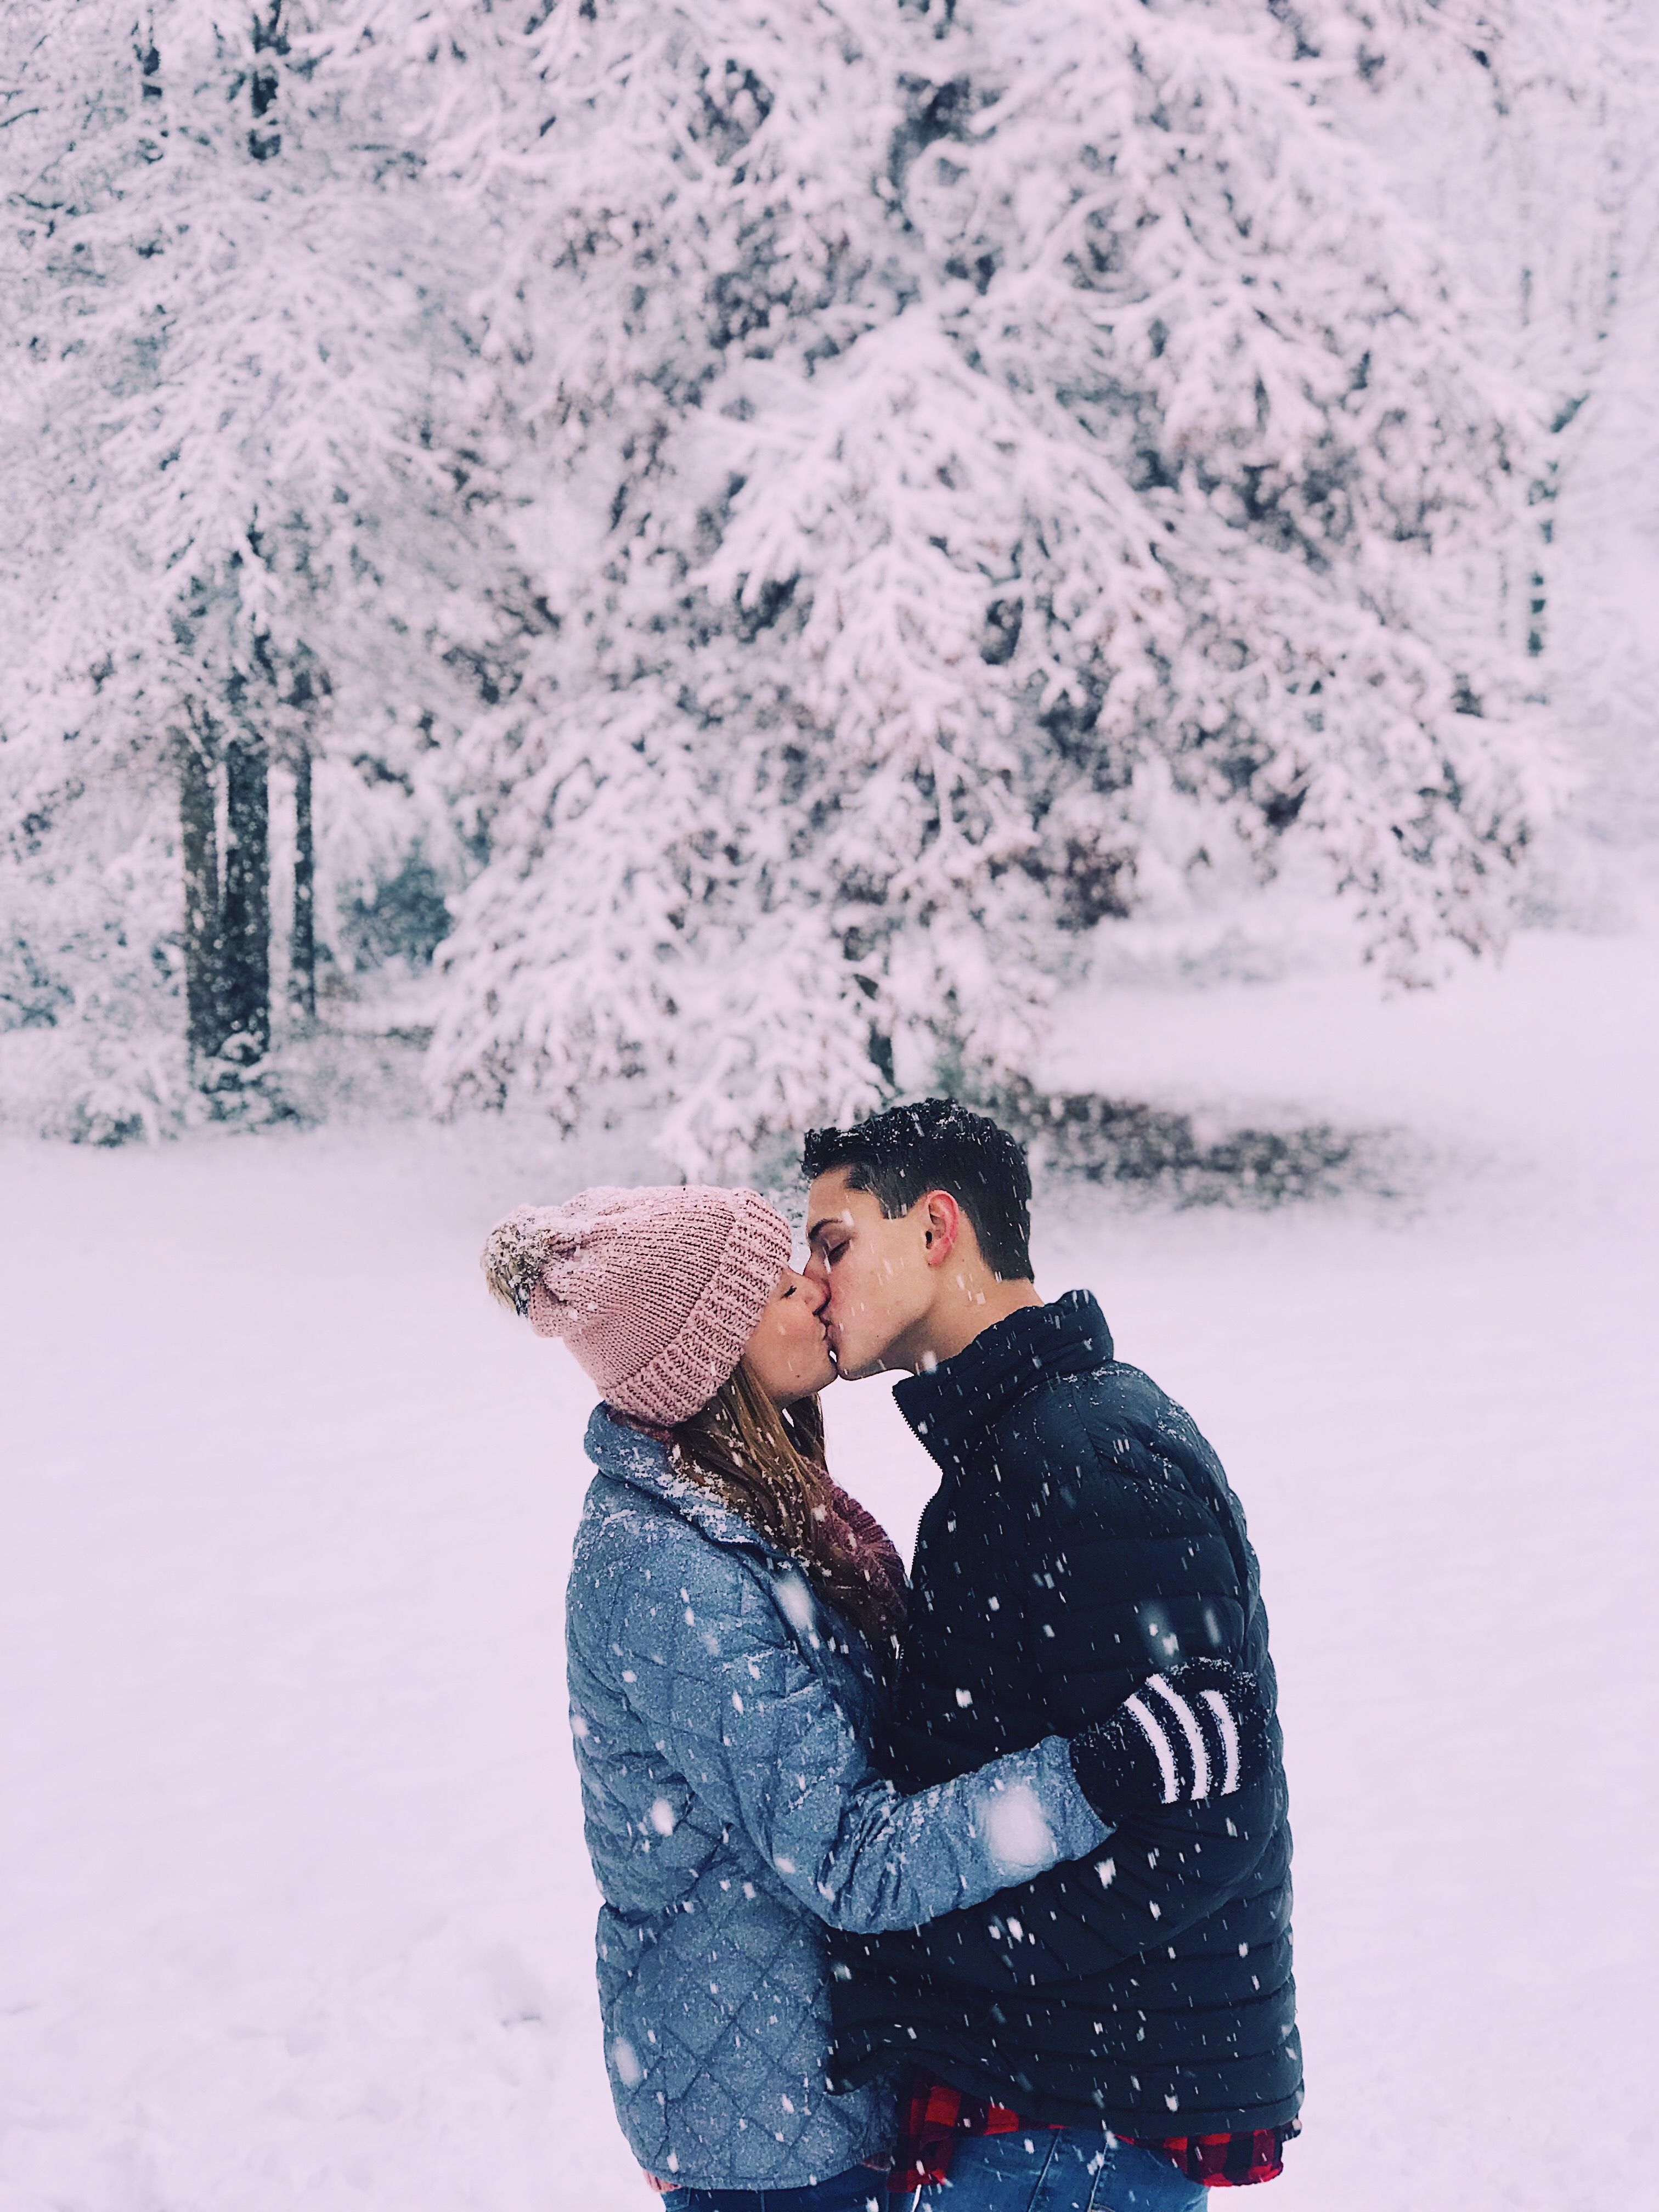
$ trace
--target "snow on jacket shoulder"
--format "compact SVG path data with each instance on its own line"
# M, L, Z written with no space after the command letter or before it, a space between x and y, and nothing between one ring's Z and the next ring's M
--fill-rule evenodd
M830 1926L857 1935L909 1929L1094 1848L1106 1833L1078 1789L1059 1736L908 1798L877 1773L867 1747L882 1716L876 1674L856 1634L817 1600L801 1572L742 1520L673 1470L663 1446L599 1409L586 1445L596 1468L576 1540L566 1613L571 1709L590 1854L605 1899L598 1929L599 1978L611 2082L623 2133L643 2166L692 2186L750 2189L801 2187L890 2148L891 2095L880 2080L845 2096L827 2094Z

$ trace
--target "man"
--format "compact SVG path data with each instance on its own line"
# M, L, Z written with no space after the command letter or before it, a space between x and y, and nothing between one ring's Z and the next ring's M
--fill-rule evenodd
M914 1790L1103 1714L1174 1659L1212 1656L1246 1665L1274 1698L1266 1618L1243 1513L1214 1454L1187 1415L1142 1373L1118 1361L1099 1305L1085 1291L1042 1302L1029 1260L1030 1175L1020 1146L995 1124L948 1101L931 1100L807 1138L809 1272L828 1287L831 1342L844 1376L908 1369L894 1395L942 1478L921 1519L884 1756L894 1780ZM1272 2179L1301 2102L1301 2064L1291 1969L1288 1802L1274 1723L1274 1757L1261 1783L1117 1828L1103 1851L913 1933L837 1943L835 2087L853 2087L908 2059L901 2169L951 2212L1067 2212L1074 2205L1181 2212L1205 2203L1204 2182ZM1148 1693L1149 1735L1174 1724Z

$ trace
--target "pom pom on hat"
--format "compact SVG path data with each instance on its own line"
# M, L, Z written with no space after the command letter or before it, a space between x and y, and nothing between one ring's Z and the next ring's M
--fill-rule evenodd
M491 1231L481 1259L489 1291L500 1304L522 1317L527 1315L530 1298L551 1247L545 1224L556 1210L522 1205Z
M671 1426L706 1405L732 1374L790 1255L791 1235L784 1218L755 1192L701 1186L633 1188L595 1188L554 1207L521 1206L492 1231L482 1258L491 1293L543 1334L563 1338L608 1403L624 1413Z

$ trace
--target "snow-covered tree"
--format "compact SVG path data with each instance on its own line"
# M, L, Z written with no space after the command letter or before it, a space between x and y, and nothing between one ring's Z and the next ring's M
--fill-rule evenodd
M1607 54L1635 0L1577 0L1547 23L1513 0L21 0L0 15L0 163L5 193L0 619L21 645L0 677L0 1026L27 1024L79 1071L67 1125L94 1134L165 1120L180 1087L168 1030L247 1063L268 1020L270 944L304 1006L308 873L325 945L375 958L404 911L456 909L429 1073L441 1103L531 1096L573 1121L613 1082L662 1108L682 1165L735 1164L757 1138L940 1077L992 1087L1029 1064L1054 974L1098 928L1285 878L1320 889L1387 972L1413 978L1500 933L1570 578L1538 556L1562 433L1608 268L1631 269L1634 198L1602 191L1586 255L1550 191L1550 142L1639 146ZM1523 264L1539 333L1512 334Z
M101 1097L92 1127L164 1119L178 1101L179 1068L154 1032L176 1029L181 969L197 1063L258 1064L270 1037L270 775L293 781L299 803L295 995L307 999L307 817L319 824L325 886L389 872L417 841L448 865L455 833L433 765L435 727L474 707L495 623L477 554L489 469L456 429L476 413L473 358L457 313L476 268L454 208L421 184L430 67L413 10L168 0L140 13L100 0L61 8L22 1L5 14L7 398L0 419L8 489L2 582L9 634L27 640L0 698L9 839L3 1005L9 1019L52 1027Z
M1536 392L1545 434L1535 442L1528 492L1533 526L1514 595L1524 612L1530 687L1547 702L1559 750L1580 788L1565 821L1615 838L1652 829L1659 800L1652 740L1659 661L1659 422L1652 404L1652 362L1659 337L1659 15L1643 0L1570 0L1545 9L1516 0L1349 0L1303 26L1346 118L1375 146L1403 196L1441 234L1490 353Z
M1392 970L1420 975L1447 938L1481 945L1501 926L1504 866L1526 834L1501 572L1526 484L1524 398L1472 341L1434 238L1309 82L1294 27L1247 0L969 0L960 7L884 0L600 0L551 7L532 33L545 86L533 225L489 319L511 434L530 439L517 544L552 619L513 706L473 726L466 758L490 816L491 859L461 902L432 1076L447 1099L533 1091L568 1120L609 1079L632 1074L672 1109L669 1139L688 1168L732 1159L763 1131L866 1106L895 1082L999 1079L1030 1054L1050 971L1070 935L1210 878L1316 866Z

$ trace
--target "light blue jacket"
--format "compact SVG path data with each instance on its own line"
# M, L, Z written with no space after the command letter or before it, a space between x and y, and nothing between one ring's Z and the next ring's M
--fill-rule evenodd
M1095 1848L1107 1832L1076 1785L1064 1741L1057 1737L908 1799L877 1774L868 1753L879 1698L860 1639L814 1597L800 1571L741 1519L673 1471L665 1448L599 1408L586 1440L596 1468L576 1540L568 1595L567 1638L572 1715L589 1851L605 1899L598 1927L598 1970L608 2069L623 2135L643 2167L687 2185L754 2190L802 2186L885 2154L892 2146L891 2089L877 2086L833 2097L823 2087L830 2033L826 1926L870 1933L913 1927Z

